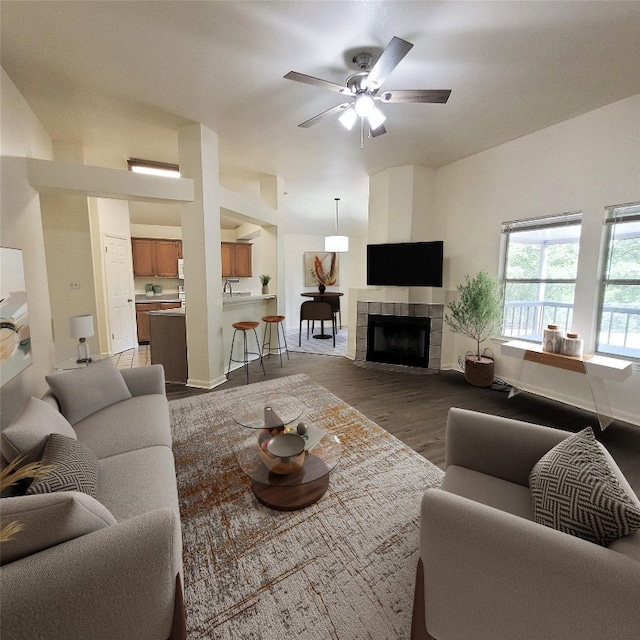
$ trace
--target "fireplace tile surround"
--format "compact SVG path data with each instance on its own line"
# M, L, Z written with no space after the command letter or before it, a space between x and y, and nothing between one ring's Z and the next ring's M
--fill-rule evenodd
M438 304L397 302L364 301L358 300L357 308L356 342L354 363L360 366L379 369L409 371L413 373L433 374L439 372L441 367L441 357L444 304ZM430 326L430 338L428 368L372 362L366 360L367 345L368 315L388 315L406 317L427 317L431 319Z

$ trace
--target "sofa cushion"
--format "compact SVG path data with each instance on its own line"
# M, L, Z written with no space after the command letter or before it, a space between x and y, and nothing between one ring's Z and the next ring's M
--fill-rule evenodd
M521 485L470 469L455 465L448 465L441 489L474 501L529 520L533 520L533 514L529 488Z
M74 439L57 434L50 434L41 459L42 465L52 465L51 471L42 477L34 479L26 491L27 495L65 491L81 491L96 498L98 478L98 461L94 453L84 444Z
M29 459L24 461L35 461L40 459L49 435L55 433L71 438L76 438L75 431L64 416L49 404L32 396L20 413L9 426L2 430L0 442L1 452L5 459L10 462L21 455L29 454Z
M80 369L61 372L46 376L46 380L59 401L62 413L72 426L86 417L106 407L131 397L131 394L122 376L111 358L106 358L92 363Z
M109 406L98 412L87 417L74 425L79 440L91 448L99 459L133 450L154 446L172 447L172 441L167 399L162 394L137 396Z
M48 494L24 496L2 499L0 518L3 527L10 522L19 522L23 528L10 540L2 543L0 547L0 564L8 563L37 552L110 525L116 524L116 520L108 510L94 498L82 492L69 491Z
M125 453L100 460L99 465L100 480L97 497L100 502L105 505L119 522L153 510L169 507L179 516L179 508L174 461L172 451L163 445Z
M616 478L591 429L587 428L561 442L544 455L532 469L529 480L535 521L539 523L601 545L605 546L618 539L640 529L640 509L637 503L625 490Z

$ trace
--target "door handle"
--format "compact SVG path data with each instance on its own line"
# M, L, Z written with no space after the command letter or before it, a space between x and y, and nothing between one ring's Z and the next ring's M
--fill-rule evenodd
M126 300L130 303L134 300L131 299Z

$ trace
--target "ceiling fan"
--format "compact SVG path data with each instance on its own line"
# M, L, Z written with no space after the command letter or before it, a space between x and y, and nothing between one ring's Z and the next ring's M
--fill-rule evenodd
M303 128L310 127L326 117L342 111L339 121L350 131L359 117L361 122L361 146L364 133L365 123L368 127L370 139L386 133L384 122L386 118L375 103L446 103L452 90L400 90L379 92L381 85L414 45L398 37L393 37L372 67L373 56L366 52L355 55L352 60L359 70L347 78L345 86L293 71L286 74L284 78L330 90L349 98L349 100L327 110L298 125Z

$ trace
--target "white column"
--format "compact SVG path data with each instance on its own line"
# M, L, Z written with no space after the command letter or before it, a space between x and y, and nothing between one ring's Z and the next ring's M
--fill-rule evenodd
M179 160L181 175L194 180L194 201L182 205L182 232L185 276L188 371L187 385L202 388L211 388L225 381L223 343L223 320L221 282L221 263L220 244L221 240L218 147L218 135L199 124L183 126L179 131Z

